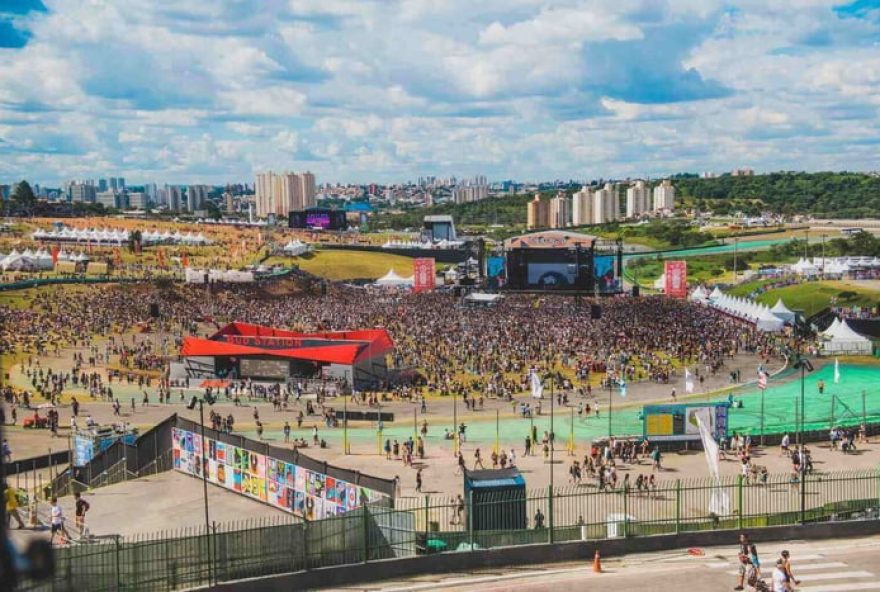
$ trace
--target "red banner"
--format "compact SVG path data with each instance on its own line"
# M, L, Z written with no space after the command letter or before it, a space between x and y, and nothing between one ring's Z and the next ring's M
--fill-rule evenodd
M60 252L60 247L56 245L51 247L51 255L53 266L57 264Z
M665 261L665 294L670 297L680 298L684 298L688 296L687 277L687 261Z
M432 291L435 287L435 258L415 258L413 261L413 272L414 277L413 282L413 288L415 292Z

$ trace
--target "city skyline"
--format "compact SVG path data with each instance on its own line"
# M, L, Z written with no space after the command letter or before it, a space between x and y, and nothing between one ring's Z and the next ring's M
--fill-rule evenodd
M873 1L789 0L769 3L750 0L554 2L543 6L528 0L442 3L331 0L284 2L187 2L157 6L125 0L106 4L53 0L12 0L0 6L0 183L29 180L58 187L68 180L120 175L132 185L169 180L179 185L252 181L259 170L311 170L320 180L345 183L396 182L428 175L509 179L658 178L679 172L726 171L742 166L761 172L780 170L876 170L880 115L875 97L880 89L880 10Z

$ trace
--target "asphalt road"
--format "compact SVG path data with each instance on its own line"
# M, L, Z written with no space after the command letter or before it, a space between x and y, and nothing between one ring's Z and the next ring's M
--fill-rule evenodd
M731 546L703 549L705 555L698 557L689 555L686 549L658 553L633 555L603 561L603 573L593 573L591 564L559 564L498 568L477 572L422 576L404 580L338 589L347 591L390 592L430 591L435 592L502 592L511 591L524 592L606 590L663 592L732 590L737 582L736 541L731 541ZM794 541L762 544L757 546L767 581L779 552L784 549L790 550L794 574L802 582L796 589L801 592L825 592L880 591L880 536L860 539L801 542Z

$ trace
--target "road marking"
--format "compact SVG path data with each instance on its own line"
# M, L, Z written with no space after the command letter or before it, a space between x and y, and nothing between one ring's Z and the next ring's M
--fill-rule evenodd
M817 574L812 574L805 577L808 583L815 581L852 578L870 578L875 577L873 573L865 571L853 571L849 572L845 571ZM880 582L874 585L880 586Z
M880 590L880 583L874 582L866 582L864 583L838 584L819 586L803 586L796 588L800 592L849 592L869 590Z
M796 570L798 573L806 571L814 571L823 569L838 568L843 568L847 567L847 564L842 562L827 562L825 563L817 563L798 565ZM737 570L731 570L726 573L733 575L738 575L739 571Z

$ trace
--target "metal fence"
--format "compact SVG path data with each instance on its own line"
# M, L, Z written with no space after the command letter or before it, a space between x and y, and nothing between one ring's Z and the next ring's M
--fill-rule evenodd
M621 488L598 490L592 483L553 489L509 491L492 496L440 498L433 497L397 499L393 508L377 505L320 521L303 522L291 516L267 521L232 523L138 537L116 537L92 543L57 548L57 574L53 582L25 585L25 589L95 591L140 590L170 590L246 578L423 554L529 544L644 536L719 529L755 528L813 522L880 518L880 470L806 475L803 483L782 474L751 483L738 476L723 479L718 483L701 480L665 480L648 489Z

